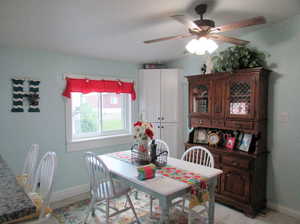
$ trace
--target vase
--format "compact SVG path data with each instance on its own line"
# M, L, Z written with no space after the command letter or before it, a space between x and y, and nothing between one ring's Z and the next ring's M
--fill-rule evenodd
M138 152L138 158L137 158L140 165L142 165L149 164L150 162L150 157L149 152L148 141L138 141L138 148L137 146Z

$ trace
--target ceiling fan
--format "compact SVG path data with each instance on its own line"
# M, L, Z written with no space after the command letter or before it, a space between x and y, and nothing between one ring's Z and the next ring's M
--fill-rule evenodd
M245 45L249 43L249 41L238 39L237 38L220 35L219 33L224 32L230 31L241 28L255 25L264 24L266 23L266 19L262 16L256 17L249 19L243 20L233 23L216 27L214 20L204 19L203 16L207 9L207 4L199 4L195 9L196 13L200 15L200 19L198 20L192 21L183 15L175 15L170 17L187 26L189 33L180 35L172 36L165 37L151 40L144 41L146 44L158 42L162 41L180 39L195 36L199 39L204 36L207 39L215 40L229 43L237 45Z

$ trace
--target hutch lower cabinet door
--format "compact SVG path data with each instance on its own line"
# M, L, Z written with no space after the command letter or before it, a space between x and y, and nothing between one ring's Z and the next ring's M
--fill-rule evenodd
M250 190L250 173L236 168L224 166L223 165L222 169L224 173L223 174L221 180L221 194L229 196L235 198L240 201L243 202L249 202Z

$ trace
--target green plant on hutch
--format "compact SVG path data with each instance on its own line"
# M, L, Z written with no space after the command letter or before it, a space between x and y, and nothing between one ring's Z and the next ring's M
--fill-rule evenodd
M265 67L267 63L266 64L266 59L269 55L253 47L241 46L231 46L233 47L229 47L223 51L220 52L219 55L212 57L213 67L213 72L231 72L235 70L244 69L246 68Z

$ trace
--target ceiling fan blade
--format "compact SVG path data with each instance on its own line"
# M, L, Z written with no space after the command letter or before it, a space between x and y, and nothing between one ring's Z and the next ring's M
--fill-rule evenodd
M181 23L190 29L199 29L197 30L201 29L193 22L193 19L188 16L184 15L174 15L170 17L177 21Z
M214 40L226 42L231 43L237 45L245 45L251 42L247 41L231 37L229 37L217 34L208 34L207 37Z
M237 22L221 26L217 27L211 29L211 33L215 33L224 32L232 30L241 28L255 25L264 24L266 23L266 19L262 16L258 16L260 17L255 17L250 19L244 20Z
M166 37L156 39L144 41L144 43L148 44L151 43L162 41L169 40L173 40L185 38L193 36L193 34L181 34L183 35L179 35Z

